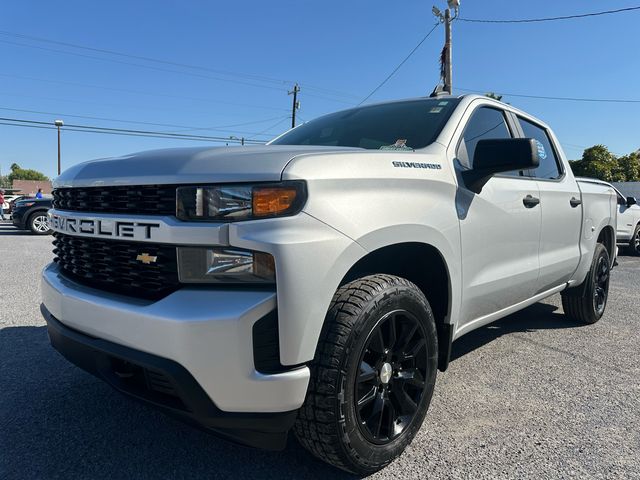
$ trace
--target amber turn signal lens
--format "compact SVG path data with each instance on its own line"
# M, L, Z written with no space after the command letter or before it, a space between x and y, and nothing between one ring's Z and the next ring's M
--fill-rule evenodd
M291 208L296 198L297 192L295 188L285 187L280 188L268 187L263 188L255 187L253 191L253 214L255 217L262 216L271 216L279 214Z

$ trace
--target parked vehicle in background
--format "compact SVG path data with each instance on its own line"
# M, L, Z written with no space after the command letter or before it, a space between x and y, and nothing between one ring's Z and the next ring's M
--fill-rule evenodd
M640 206L634 196L625 196L614 186L610 183L595 179L587 178L579 178L578 180L582 182L590 182L609 186L616 192L618 209L617 224L617 244L633 255L640 256Z
M9 195L5 194L4 197L4 202L2 206L4 210L4 214L8 215L10 214L11 206L11 202L19 198L19 195Z
M30 230L33 234L40 235L52 234L49 222L48 212L52 207L52 198L34 199L19 200L15 203L12 214L12 221L14 226L22 230Z
M56 178L51 224L55 232L55 261L43 270L42 307L52 345L68 359L123 392L162 407L239 442L271 449L284 448L290 428L308 451L336 467L361 475L378 471L400 455L420 429L433 394L437 370L446 371L454 339L559 292L567 316L586 324L602 319L608 299L609 275L616 253L616 207L614 190L606 185L577 182L553 132L545 123L507 104L483 96L445 96L367 105L321 117L293 129L264 146L167 149L78 164Z
M5 214L7 213L7 209L9 214L12 214L14 207L15 209L15 204L19 201L34 198L34 197L27 195L13 195L10 197L14 197L9 201L8 202L8 207L9 208L5 207Z

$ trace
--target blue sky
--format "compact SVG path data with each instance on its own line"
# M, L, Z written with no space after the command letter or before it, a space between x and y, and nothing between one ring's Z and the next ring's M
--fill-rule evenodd
M46 121L62 118L67 123L209 135L266 138L287 129L291 100L286 91L295 80L302 85L300 118L305 120L356 104L384 79L433 25L432 3L444 7L445 1L325 0L321 2L237 0L233 2L189 1L128 1L92 2L72 0L61 2L23 0L3 3L0 19L0 117ZM454 24L454 87L476 90L569 97L640 99L639 25L640 11L562 22L508 25ZM640 104L586 103L517 98L506 95L504 100L545 120L555 129L569 158L580 158L583 147L603 142L620 155L640 148ZM490 0L462 0L461 16L469 18L527 18L574 14L640 5L640 0L590 1L579 0L522 2ZM4 175L12 162L55 176L56 131L0 125L0 166ZM88 159L122 154L153 148L197 145L201 142L103 135L63 131L63 168ZM397 73L370 101L427 95L438 81L438 57L444 34L441 26ZM193 69L116 56L21 37L17 34L204 67ZM111 120L87 119L76 116L97 117Z

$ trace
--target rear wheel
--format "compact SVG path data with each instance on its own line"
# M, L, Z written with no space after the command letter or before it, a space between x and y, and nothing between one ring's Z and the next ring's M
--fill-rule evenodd
M562 303L565 314L573 319L584 323L591 324L595 323L603 316L608 298L609 283L610 277L610 259L607 249L601 244L597 243L590 271L585 281L586 284L562 292Z
M437 368L437 338L434 318L428 302L420 290L408 280L393 276L380 274L365 277L341 287L335 294L327 315L311 370L312 375L306 399L296 422L295 433L300 443L319 458L339 468L357 474L366 475L381 469L402 453L420 428L432 396Z
M640 224L636 226L633 236L629 244L629 250L631 254L636 256L640 256Z
M50 234L51 230L47 213L45 212L35 212L30 216L28 220L28 224L30 231L34 234L39 235L43 235Z

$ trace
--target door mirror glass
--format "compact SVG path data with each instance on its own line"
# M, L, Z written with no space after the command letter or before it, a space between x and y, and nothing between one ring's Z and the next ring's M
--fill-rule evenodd
M514 170L525 170L538 168L540 161L538 141L530 138L522 139L515 139L493 139L481 140L477 143L474 154L473 170L463 171L462 175L468 188L478 194L484 185L493 175Z

